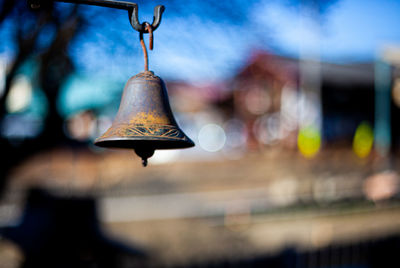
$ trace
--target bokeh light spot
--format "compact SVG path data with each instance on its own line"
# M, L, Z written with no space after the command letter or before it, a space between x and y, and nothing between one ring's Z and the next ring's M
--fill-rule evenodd
M301 154L307 158L311 158L315 156L318 152L320 148L321 144L321 136L320 132L316 127L311 125L300 129L298 136L298 147Z
M369 123L365 122L362 122L357 128L354 136L353 143L353 150L356 155L361 158L365 158L370 154L373 144L374 136L372 128Z
M209 152L216 152L222 149L225 144L226 140L225 130L224 132L223 128L218 125L214 124L208 124L204 126L203 126L200 131L198 137L200 147L205 150Z
M396 78L394 82L393 83L392 93L393 99L394 102L397 107L400 107L400 78Z
M17 75L14 79L12 83L11 88L6 100L6 108L8 112L13 113L21 112L27 108L31 102L32 98L32 87L30 82L26 76L22 75Z

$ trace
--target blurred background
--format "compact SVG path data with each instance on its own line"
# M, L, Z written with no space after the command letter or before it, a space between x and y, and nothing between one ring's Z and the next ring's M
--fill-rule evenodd
M137 1L140 21L152 21L154 5L163 4L166 8L161 25L154 33L154 51L149 52L150 69L166 81L173 112L181 128L197 144L193 149L156 151L147 168L142 168L140 159L131 151L102 149L94 146L93 141L109 127L118 109L124 84L132 76L143 70L143 56L137 32L131 28L126 11L89 6L51 2L32 12L23 0L2 0L0 6L0 176L0 267L400 267L398 253L400 249L400 60L399 1L326 0L218 1Z

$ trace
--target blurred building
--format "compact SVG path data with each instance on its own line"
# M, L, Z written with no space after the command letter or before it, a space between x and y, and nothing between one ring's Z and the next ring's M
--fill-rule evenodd
M324 62L302 61L292 58L287 58L275 55L262 51L257 51L248 59L246 64L229 80L222 85L211 85L194 87L187 84L172 84L168 86L172 94L172 98L182 99L176 107L197 107L201 106L207 109L198 109L196 113L213 113L218 115L211 117L215 123L221 124L227 137L226 146L230 144L239 144L244 146L246 150L259 150L265 146L282 145L288 148L295 148L300 146L301 137L305 137L307 142L314 142L316 148L311 148L309 156L313 156L322 146L341 145L348 147L354 146L357 129L368 136L366 141L367 145L366 151L370 152L372 148L374 137L373 129L380 125L376 120L382 117L376 107L381 101L377 97L377 68L374 62L348 64L336 64ZM396 101L397 84L396 73L396 68L390 65L390 89L393 93L384 100L391 113L381 120L389 120L388 130L393 140L390 145L394 151L399 145L399 127L396 121L399 117L399 106ZM311 78L319 81L317 85L317 91L307 88L310 83L301 82L304 65L310 69L318 69L319 78ZM230 137L237 139L228 141ZM305 148L305 155L309 149ZM241 142L236 140L246 140Z
M314 157L323 146L337 145L354 146L357 128L362 133L357 136L369 135L360 155L367 156L371 150L374 139L383 140L394 152L400 145L400 126L394 123L400 118L399 78L400 74L395 61L381 65L373 62L358 64L337 64L322 62L301 60L279 56L263 51L254 51L241 68L230 78L224 81L205 81L198 83L190 83L183 81L167 81L171 104L180 125L194 140L201 149L194 149L196 155L210 157L210 153L221 153L232 156L232 151L241 154L246 151L262 150L266 146L278 145L290 149L299 149L306 157ZM118 107L119 98L124 83L109 79L72 74L60 90L59 103L59 110L66 120L67 135L73 140L75 135L81 142L92 140L108 128ZM31 59L20 69L20 75L16 77L7 101L8 114L3 122L2 135L12 139L26 136L32 138L40 132L40 125L36 122L46 114L46 101L32 79L36 68ZM384 71L389 72L388 93L378 95L380 66L384 66ZM303 74L311 70L317 70L310 73L306 82ZM381 121L390 123L381 125ZM27 130L26 126L33 125Z

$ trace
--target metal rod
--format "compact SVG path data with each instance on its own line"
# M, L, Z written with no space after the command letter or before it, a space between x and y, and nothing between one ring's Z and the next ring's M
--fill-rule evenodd
M144 33L140 32L140 43L142 47L144 55L144 70L147 71L149 70L148 63L148 55L147 51L146 46L143 39L143 34Z
M120 1L106 0L33 0L29 3L39 5L43 3L50 2L61 2L77 4L82 4L99 6L118 9L127 10L129 10L135 7L138 7L136 3Z
M145 33L149 33L142 23L139 22L138 17L138 5L135 3L123 1L105 0L28 0L28 3L32 9L37 9L43 4L51 2L60 2L76 4L82 4L91 5L124 10L128 10L129 19L132 27L137 31ZM157 5L154 9L153 23L151 24L153 32L157 29L161 22L162 15L165 9L164 5Z
M148 57L148 55L145 43L143 37L143 32L140 32L139 36L140 40L140 43L142 47L144 55L144 70L147 71L149 70ZM145 22L144 24L146 29L150 34L150 50L152 50L153 49L152 44L152 31L151 27L152 27L149 23Z

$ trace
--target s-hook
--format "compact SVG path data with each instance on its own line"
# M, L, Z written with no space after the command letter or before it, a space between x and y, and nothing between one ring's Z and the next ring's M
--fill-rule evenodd
M120 9L128 11L129 19L131 26L137 31L141 33L149 33L149 27L146 27L146 22L140 24L138 17L138 5L135 3L122 1L104 0L27 0L29 5L33 9L37 9L44 5L54 2L61 2L77 4L82 4L100 6L110 8ZM155 31L161 23L162 15L165 9L164 5L157 5L154 9L153 21L150 25L151 27L151 31Z

